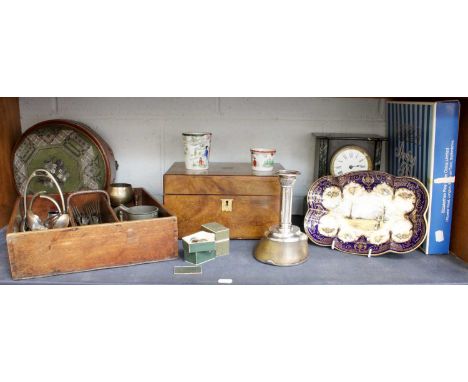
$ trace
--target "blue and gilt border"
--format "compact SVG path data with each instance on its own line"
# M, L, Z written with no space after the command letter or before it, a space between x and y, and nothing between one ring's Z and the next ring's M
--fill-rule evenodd
M427 234L427 224L426 215L429 201L428 192L422 182L415 178L403 176L394 176L384 172L376 171L361 171L335 177L331 176L322 177L313 183L309 189L307 196L308 210L304 219L304 228L307 235L313 243L322 246L331 246L334 240L334 248L342 252L361 255L368 255L370 250L373 255L381 255L389 252L404 253L413 251L422 244ZM361 236L356 242L344 242L336 237L328 237L321 235L318 231L318 223L321 217L329 211L322 205L322 196L325 189L331 186L336 186L342 189L347 183L355 182L363 186L369 192L379 184L386 183L395 190L403 187L412 190L416 196L415 208L407 216L413 225L413 236L407 242L397 243L390 241L379 245L375 245L368 242L365 236Z

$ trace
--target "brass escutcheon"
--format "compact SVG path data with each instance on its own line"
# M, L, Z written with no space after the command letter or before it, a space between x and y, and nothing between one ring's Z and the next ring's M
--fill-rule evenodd
M221 208L222 212L232 212L232 209L233 199L221 199Z

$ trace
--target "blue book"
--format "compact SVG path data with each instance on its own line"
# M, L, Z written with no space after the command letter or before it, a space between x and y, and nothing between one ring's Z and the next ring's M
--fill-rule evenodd
M460 105L458 101L442 101L440 102L387 102L387 124L389 140L389 173L399 176L412 176L421 180L427 187L429 194L428 225L428 236L422 247L423 251L427 254L449 254L453 202Z

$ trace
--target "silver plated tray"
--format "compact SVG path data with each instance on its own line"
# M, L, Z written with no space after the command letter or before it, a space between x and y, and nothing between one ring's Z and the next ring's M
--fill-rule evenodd
M381 255L388 252L404 253L412 251L421 245L425 238L427 233L426 213L428 208L428 193L425 187L419 180L409 177L397 177L384 172L372 171L361 171L335 177L331 176L322 177L312 184L307 194L308 209L304 221L305 232L313 243L323 246L329 246L343 252L361 255Z

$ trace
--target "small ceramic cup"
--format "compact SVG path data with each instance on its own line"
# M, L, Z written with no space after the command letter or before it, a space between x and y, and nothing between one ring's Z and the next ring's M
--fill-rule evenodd
M251 148L251 156L252 170L257 171L273 171L274 165L274 158L276 153L276 149L256 148Z
M187 132L182 134L184 141L185 166L187 170L204 170L208 169L209 165L209 158L211 141L212 133L199 132Z

